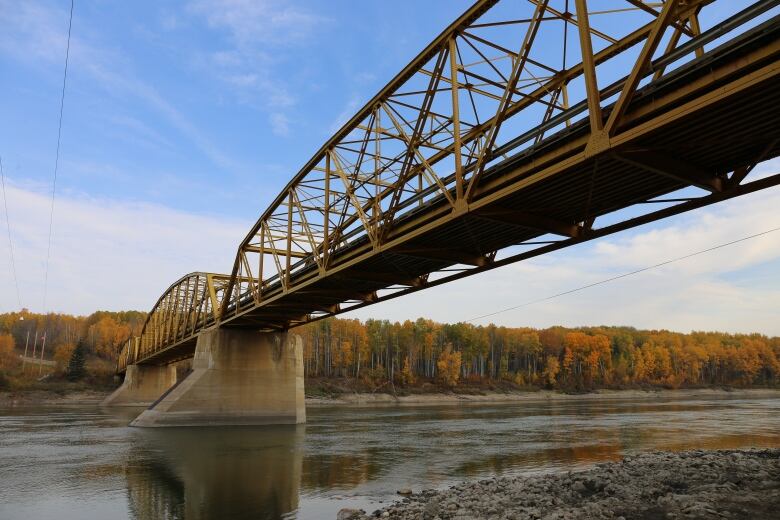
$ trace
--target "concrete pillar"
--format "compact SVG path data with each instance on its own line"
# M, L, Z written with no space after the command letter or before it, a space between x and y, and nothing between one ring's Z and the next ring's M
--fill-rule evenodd
M198 337L190 374L153 406L144 411L130 425L145 427L288 424L305 423L303 352L302 339L293 333L269 333L232 329L215 329L203 333Z
M148 406L158 399L161 395L176 383L176 367L172 365L165 366L147 365L128 365L122 385L111 394L101 403L105 406Z

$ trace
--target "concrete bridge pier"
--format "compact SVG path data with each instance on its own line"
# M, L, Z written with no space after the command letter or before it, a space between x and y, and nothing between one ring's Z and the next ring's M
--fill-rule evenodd
M218 329L202 332L198 337L190 374L172 388L160 399L131 422L131 426L148 427L287 424L305 423L303 356L302 339L293 333L268 333L237 329Z
M176 383L176 365L161 366L153 365L129 365L126 370L123 384L105 399L101 404L105 406L149 406Z

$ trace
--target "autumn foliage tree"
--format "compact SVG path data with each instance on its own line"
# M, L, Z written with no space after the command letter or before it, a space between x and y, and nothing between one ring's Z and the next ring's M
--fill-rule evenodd
M548 356L546 360L544 372L543 374L545 383L549 388L553 388L555 385L557 380L557 376L560 371L560 364L558 358L554 356Z
M8 369L17 364L19 360L14 350L15 341L12 335L5 333L7 334L0 334L0 369Z
M442 324L424 319L401 322L327 319L296 329L304 338L306 375L310 377L345 377L365 379L377 387L388 380L404 385L436 380L447 386L485 381L505 381L525 387L542 387L570 390L585 390L604 387L651 386L668 387L719 385L746 386L753 385L772 386L780 383L780 339L757 335L738 335L698 332L684 334L665 331L644 331L626 327L596 327L576 329L553 327L543 330L464 324Z
M404 363L399 377L401 384L406 385L411 385L415 383L416 378L413 372L411 366L410 359L408 356L404 359Z
M67 372L67 368L68 366L75 348L75 345L71 343L66 343L61 345L56 348L54 353L53 358L56 363L57 371L63 373Z
M438 375L438 381L444 385L450 387L455 387L460 377L462 357L460 352L453 352L452 348L449 344L439 356L437 363Z
M53 359L57 364L58 371L64 372L77 342L82 340L85 358L97 357L102 358L102 362L95 365L109 370L116 358L122 345L129 337L139 334L146 314L141 312L133 311L113 312L99 311L87 316L76 316L55 313L37 314L24 309L19 312L0 314L0 339L0 347L7 355L0 354L0 362L6 365L5 370L12 368L22 375L20 355L24 353L26 345L28 357L36 351L36 359L41 357L42 337L46 337L44 360Z
M565 390L588 390L593 388L731 386L777 386L780 382L780 338L754 334L730 334L714 332L694 332L686 334L661 330L640 330L629 327L584 327L575 329L556 326L543 329L462 323L439 323L422 318L400 322L374 319L365 320L328 318L296 328L304 342L304 371L308 378L336 378L362 381L372 388L390 387L390 381L406 386L435 381L447 386L478 384L502 385ZM61 314L36 314L25 311L0 315L0 366L15 366L29 336L30 355L36 331L39 337L46 332L46 357L57 360L61 369L67 364L77 341L82 342L86 358L110 367L126 339L140 332L146 314L139 312L96 312L86 317Z

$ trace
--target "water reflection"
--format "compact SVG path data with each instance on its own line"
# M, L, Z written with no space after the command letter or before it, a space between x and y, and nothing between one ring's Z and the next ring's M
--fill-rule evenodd
M325 487L347 489L351 488L374 479L379 476L382 466L376 458L372 456L371 449L357 454L343 454L339 455L322 453L308 454L305 461L302 485L304 490L317 490Z
M550 469L561 466L573 466L606 461L619 460L622 456L622 448L618 445L585 444L578 446L565 446L542 449L520 453L495 454L476 460L470 460L457 467L458 474L471 477L483 475L490 473L503 474L519 468L545 468Z
M465 479L568 470L646 450L780 446L780 399L774 397L687 398L682 393L680 398L603 400L596 397L577 400L405 407L311 407L307 412L309 423L296 427L193 429L142 429L126 427L139 410L100 410L96 407L0 409L0 519L75 520L114 518L147 519L334 519L339 508L354 507L372 510L397 498L397 489L444 487Z
M184 483L171 469L166 463L152 461L144 467L132 465L128 466L126 473L126 482L128 490L129 509L130 517L138 519L149 519L154 518L179 520L185 518L185 488Z
M284 427L213 429L177 429L143 430L135 442L135 449L145 453L130 453L130 459L148 461L141 465L128 465L126 478L131 516L139 520L157 518L194 520L220 518L279 519L297 510L301 476L303 445L305 432L304 426L284 426Z

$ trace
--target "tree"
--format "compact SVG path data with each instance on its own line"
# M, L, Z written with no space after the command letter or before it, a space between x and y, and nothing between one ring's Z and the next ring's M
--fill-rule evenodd
M539 330L523 327L474 326L467 323L445 324L422 318L401 323L384 320L344 320L331 318L302 326L298 331L304 338L304 369L307 377L355 377L373 385L395 381L403 384L435 380L449 387L457 386L460 380L485 381L496 377L522 386L580 390L631 385L659 385L675 387L686 385L759 385L776 386L780 384L780 337L710 332L683 334L662 330L639 330L628 327L586 327L573 329L557 326ZM139 335L145 313L97 311L86 318L53 313L37 314L24 310L20 313L0 313L0 369L14 378L22 363L18 355L26 344L35 349L35 335L29 337L27 332L46 331L46 354L53 352L58 371L75 378L82 377L84 358L96 355L110 361L115 360L119 349L129 335ZM80 352L75 354L76 338L83 338Z
M54 353L53 358L57 365L57 370L61 372L66 372L70 363L73 353L75 349L75 345L71 343L67 343L61 345L56 348Z
M544 379L547 384L551 388L555 386L557 376L560 370L560 365L557 357L553 356L547 356L546 363L544 373Z
M18 358L15 354L14 349L15 340L11 334L0 334L0 368L9 368L18 363Z
M448 387L452 387L456 386L460 377L461 361L461 352L453 352L451 344L448 344L445 349L440 355L436 364L438 372L437 376L439 381Z
M406 385L410 385L414 384L415 380L414 374L412 370L409 356L405 356L404 363L399 377L401 384Z
M108 359L112 358L118 350L121 345L126 342L132 333L130 326L119 321L110 315L102 317L88 329L89 335L92 339L94 352L99 355Z
M86 373L86 349L83 341L79 340L71 355L68 366L67 374L68 380L75 381L83 378Z

